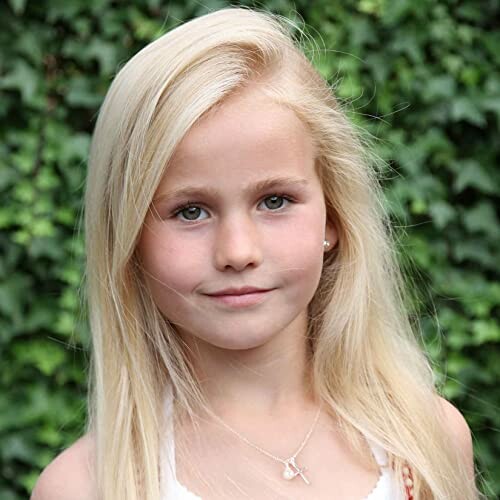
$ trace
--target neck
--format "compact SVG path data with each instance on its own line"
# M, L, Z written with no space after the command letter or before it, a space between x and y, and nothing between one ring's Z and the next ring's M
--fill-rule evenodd
M257 347L243 350L231 350L218 347L203 341L191 335L183 335L199 384L213 412L222 417L244 415L248 418L271 417L282 417L296 410L311 407L314 403L311 390L310 355L306 336L307 324L305 316L299 316L287 328L264 344Z

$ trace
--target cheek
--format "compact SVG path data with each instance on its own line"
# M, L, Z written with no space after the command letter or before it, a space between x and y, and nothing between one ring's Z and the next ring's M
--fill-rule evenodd
M314 287L319 280L323 263L323 244L325 228L325 219L320 210L305 213L294 221L279 237L275 239L274 252L277 267L282 267L285 279L292 281L300 282L305 286L307 281L309 285Z
M322 257L322 245L325 234L325 215L319 204L318 206L306 207L283 228L278 238L282 249L292 257L299 260L303 259L307 261L315 257Z
M153 232L148 230L141 239L139 246L140 253L144 268L147 273L147 278L153 291L158 294L175 298L180 293L191 291L196 285L196 278L200 276L200 269L203 265L200 255L197 255L196 249L188 245L176 244L174 239L161 230Z

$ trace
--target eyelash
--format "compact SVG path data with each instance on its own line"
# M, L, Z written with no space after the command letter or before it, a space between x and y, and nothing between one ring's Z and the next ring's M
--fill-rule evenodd
M195 202L189 201L175 208L172 213L171 217L175 218L185 209L194 207L198 208L202 208ZM294 203L296 202L293 198L286 194L282 193L272 193L262 198L259 204L269 198L276 197L281 198L285 200L290 203ZM191 223L198 222L198 219L193 220L185 219L184 218L183 222ZM279 208L274 210L270 209L268 210L272 212L277 211L283 210L283 207L279 207Z

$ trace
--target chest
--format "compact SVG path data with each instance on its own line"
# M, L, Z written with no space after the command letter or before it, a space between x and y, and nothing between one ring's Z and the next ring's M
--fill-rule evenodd
M379 466L369 457L364 460L356 455L338 433L326 421L319 423L318 427L296 459L289 467L296 477L289 480L283 478L285 465L250 446L233 435L217 431L206 434L202 438L186 431L177 433L175 455L177 480L189 490L203 500L228 499L235 500L252 499L265 500L269 499L306 500L363 500L375 489L380 477ZM296 444L287 450L285 435L280 437L270 435L264 438L260 446L273 454L273 447L282 450L274 456L285 459L296 451Z

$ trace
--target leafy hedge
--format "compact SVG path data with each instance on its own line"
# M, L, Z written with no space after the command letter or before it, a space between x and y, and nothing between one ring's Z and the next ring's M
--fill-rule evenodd
M376 152L386 163L384 186L395 225L399 226L401 256L419 291L415 303L427 348L434 361L443 393L459 407L472 427L477 462L487 481L483 487L492 499L500 495L499 377L500 329L498 314L500 301L498 199L500 172L495 168L500 156L500 62L499 1L419 0L333 0L301 1L273 0L258 5L295 19L298 13L311 28L311 36L327 54L310 53L314 62L349 108L352 120L373 135ZM79 230L88 146L97 111L114 74L132 54L179 22L230 4L224 1L131 1L122 3L105 0L40 1L13 0L0 4L0 348L2 369L0 376L0 498L7 500L26 498L42 468L81 434L84 425L89 336L84 301L78 292L83 276L83 237ZM232 2L252 6L256 2Z

